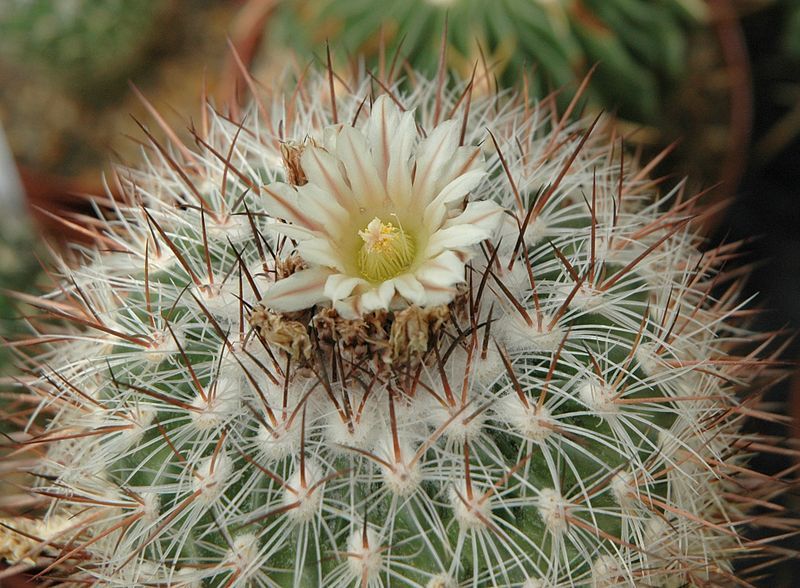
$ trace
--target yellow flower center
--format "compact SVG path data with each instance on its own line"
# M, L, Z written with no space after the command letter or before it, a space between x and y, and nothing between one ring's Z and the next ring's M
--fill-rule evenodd
M357 232L363 241L358 253L358 267L362 277L371 282L381 282L399 275L408 270L414 258L415 252L415 244L413 238L400 227L396 227L391 223L385 223L376 217L364 229Z

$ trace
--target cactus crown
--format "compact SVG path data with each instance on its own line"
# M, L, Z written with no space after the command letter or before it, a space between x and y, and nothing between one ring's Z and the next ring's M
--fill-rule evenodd
M741 546L743 487L752 498L771 491L748 482L737 390L760 376L769 362L735 355L736 346L751 335L741 324L735 277L717 271L732 248L701 252L689 224L698 204L678 186L664 193L599 121L574 121L556 116L552 106L511 94L472 96L470 84L417 81L407 93L359 76L346 81L310 72L296 88L265 97L239 118L208 110L196 135L196 149L153 141L138 169L118 169L112 179L122 196L75 268L62 263L59 288L33 303L66 323L65 330L39 335L41 350L27 384L50 419L41 432L33 420L25 446L46 447L31 492L52 501L50 514L72 522L45 539L57 548L52 565L73 566L72 576L113 585L296 586L567 586L725 584ZM374 212L389 201L400 222Z

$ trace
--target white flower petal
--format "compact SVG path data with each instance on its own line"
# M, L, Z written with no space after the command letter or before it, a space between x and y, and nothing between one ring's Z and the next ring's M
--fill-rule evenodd
M446 221L443 226L445 228L461 225L469 225L485 229L491 235L497 231L501 223L504 209L494 201L486 200L469 202L461 214Z
M342 274L334 274L329 277L326 283L324 292L326 297L333 301L340 301L350 296L355 288L360 285L368 285L367 281L359 277L355 277Z
M350 213L335 201L329 193L314 184L306 184L297 188L298 197L297 202L299 207L311 217L319 221L324 219L323 225L330 234L340 232L341 228L349 223L351 219Z
M424 288L426 295L426 306L432 306L446 304L453 300L455 293L455 285L464 281L464 263L453 251L446 251L435 258L427 261L415 272L415 276Z
M420 283L414 275L409 273L399 276L394 279L396 291L402 297L410 302L419 306L424 306L427 302L426 292L424 287Z
M437 126L426 139L421 142L418 148L416 158L416 173L413 185L413 207L423 209L435 196L435 186L444 169L448 164L458 146L459 127L456 121L449 120Z
M313 237L312 238L303 240L297 244L297 251L304 261L310 264L334 268L341 272L345 272L346 269L342 261L343 257L336 246L327 238Z
M361 295L361 304L363 312L369 312L381 309L388 309L393 297L395 293L394 279L391 279L380 283L378 286L374 286Z
M473 146L462 146L455 150L451 158L442 169L437 187L446 185L461 175L474 170L480 170L484 169L484 158L480 148Z
M412 190L411 169L410 165L411 153L417 137L416 123L412 112L407 112L402 115L398 126L393 134L391 146L391 157L386 179L386 188L387 194L399 210L406 210L410 205Z
M486 172L482 170L473 170L462 175L453 180L443 188L432 202L431 205L440 204L446 204L452 201L463 198L465 196L480 183L483 178L486 177Z
M452 286L448 287L444 286L436 286L426 285L426 306L436 306L448 304L454 299L457 290Z
M456 284L464 281L464 263L460 257L452 251L445 251L435 257L428 260L415 271L415 276L420 283L427 289L448 288ZM429 300L428 304L432 304Z
M297 272L288 277L274 283L267 291L262 301L266 306L274 311L283 313L296 311L308 308L325 300L324 287L328 278L333 272L329 268L314 267Z
M336 144L341 126L341 122L340 124L327 126L323 130L322 145L327 153L335 153L336 149Z
M265 194L263 205L265 209L271 216L285 220L293 225L316 231L325 230L322 224L299 206L298 194L295 188L282 182L276 182L264 187Z
M315 147L307 147L301 157L301 164L309 184L315 184L334 197L338 203L352 214L356 213L358 207L355 199L340 170L338 159L323 149Z
M441 225L446 215L447 211L446 205L451 202L457 200L462 199L473 189L479 184L486 175L485 171L479 170L474 170L456 178L444 187L430 204L426 207L423 215L425 228L430 232L437 230Z
M371 147L375 167L380 180L386 185L387 175L393 151L392 147L393 139L397 126L397 121L400 115L399 107L385 94L378 97L372 106L368 123L368 136Z
M491 236L490 232L483 228L470 225L458 225L437 231L431 238L428 243L424 253L425 257L434 257L446 250L470 246L480 242Z
M361 303L361 296L355 295L343 300L335 301L334 300L333 307L340 316L345 319L355 319L361 316L364 312Z
M337 155L345 167L353 195L360 206L366 208L378 208L386 197L384 186L379 179L365 138L361 132L349 126L344 126L341 131L337 141Z
M266 226L267 230L285 235L286 236L297 241L301 241L316 238L321 234L319 232L308 229L298 225L295 225L282 222L274 222Z

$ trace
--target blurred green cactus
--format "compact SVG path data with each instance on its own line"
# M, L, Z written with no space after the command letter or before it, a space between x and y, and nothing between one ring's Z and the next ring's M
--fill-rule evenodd
M381 5L373 0L310 0L302 2L285 2L275 19L269 35L275 40L306 53L327 39L339 50L376 56L382 33L390 56L399 46L402 55L416 68L429 73L436 70L442 29L448 20L448 62L467 78L476 60L485 60L504 85L513 83L526 66L535 67L538 94L561 87L583 77L593 64L600 63L589 95L601 106L616 110L625 118L642 122L652 122L658 118L666 88L684 73L688 48L687 31L702 24L706 17L704 4L693 0L512 0L401 0Z
M101 84L116 80L126 75L152 43L157 29L154 25L171 5L170 1L150 0L57 0L4 0L0 5L0 58L7 64L24 63L25 67L33 66L54 76L57 81L71 83L83 93L87 90L86 84Z
M129 80L154 104L168 104L180 111L189 111L189 99L193 107L204 71L208 71L208 88L215 91L215 73L226 51L225 38L228 22L239 6L235 2L217 3L206 0L57 0L0 0L0 95L0 118L18 164L54 176L80 176L90 183L98 178L97 168L105 162L110 151L124 159L134 156L138 147L125 137L135 133L136 125L131 116L141 121L147 110L129 89Z

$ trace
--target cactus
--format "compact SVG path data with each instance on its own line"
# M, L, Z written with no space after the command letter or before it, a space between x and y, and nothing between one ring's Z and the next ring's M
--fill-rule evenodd
M483 61L478 73L483 85L492 85L496 75L507 87L517 82L527 67L536 72L534 89L538 96L581 79L593 64L601 63L589 94L600 106L617 111L627 119L654 124L662 114L664 97L687 70L688 32L706 24L706 6L694 0L503 0L495 3L482 0L399 0L386 5L370 0L310 0L283 3L268 34L278 44L285 44L307 54L328 40L342 53L372 55L370 63L374 65L383 40L387 43L385 62L389 65L396 50L416 68L432 74L436 71L441 34L447 19L449 64L468 78L476 60Z
M741 429L746 415L773 418L759 407L755 385L770 377L773 335L748 332L736 273L720 270L735 246L700 252L701 241L691 230L698 199L653 180L600 119L575 121L521 94L474 94L468 82L429 81L420 75L404 86L354 73L352 79L311 70L294 86L289 76L236 120L209 107L196 131L196 148L152 142L139 169L118 169L111 179L124 196L97 230L97 247L80 249L81 264L59 263L60 287L30 302L65 325L41 331L24 383L41 401L18 447L40 451L30 491L57 526L44 540L57 552L43 569L74 581L119 586L634 586L732 585L734 563L743 556L768 554L764 542L747 543L748 508L773 498L782 486L747 470L748 449L769 443Z
M33 66L47 72L49 78L58 80L80 92L83 97L99 98L86 90L96 89L111 81L124 79L153 42L157 23L171 3L152 0L129 2L122 0L63 0L56 2L45 0L6 0L0 7L0 57L6 64L23 63L26 68Z

